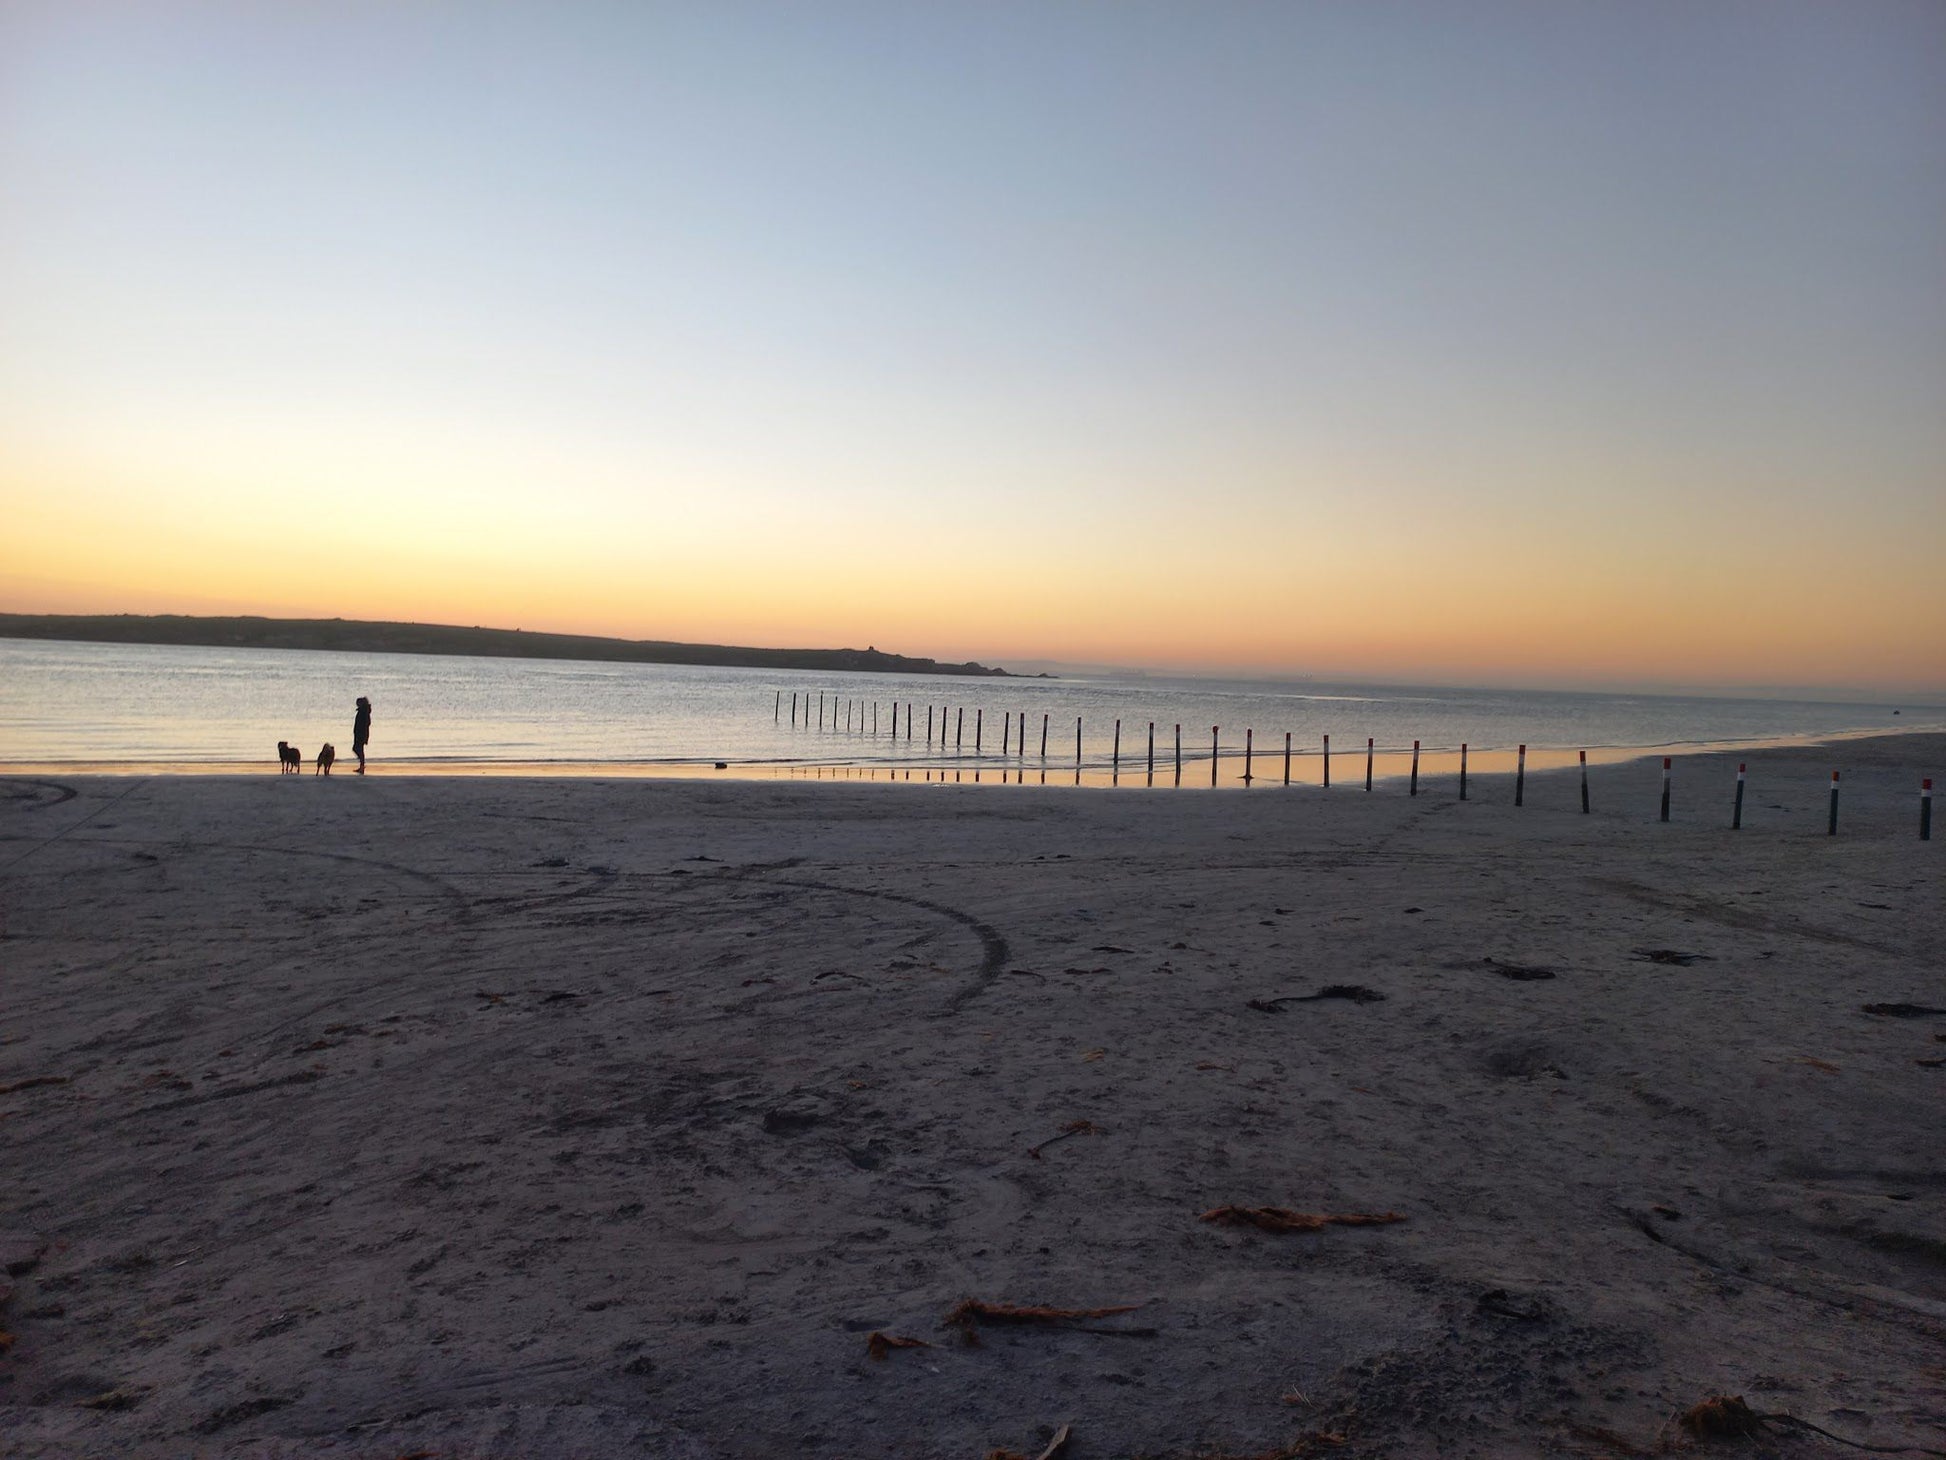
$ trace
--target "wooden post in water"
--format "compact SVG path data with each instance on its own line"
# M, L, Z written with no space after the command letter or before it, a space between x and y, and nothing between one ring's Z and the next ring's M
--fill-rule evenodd
M1932 805L1932 778L1924 778L1922 781L1920 807L1920 821L1919 836L1922 841L1929 841L1931 837Z
M933 736L934 706L928 704L928 731L926 743L929 746L933 743Z
M1001 754L1003 758L1007 756L1011 742L1011 722L1012 716L1011 712L1003 712L1003 742Z
M1590 814L1590 805L1586 751L1582 749L1579 753L1581 804L1582 814Z
M1076 721L1075 760L1076 774L1078 779L1082 763L1082 719L1078 716Z
M1212 726L1212 735L1211 787L1215 788L1218 783L1219 737L1219 727Z
M792 717L791 724L794 729L797 725L797 706L798 694L794 690L792 704Z
M1746 763L1739 763L1737 771L1733 809L1732 830L1740 830L1745 791Z
M1252 768L1253 764L1253 738L1254 732L1252 727L1246 727L1246 761L1243 779L1247 789L1253 780Z
M1662 757L1662 782L1659 821L1667 823L1670 819L1671 785L1671 757Z
M1463 741L1460 753L1459 798L1462 802L1468 799L1468 744Z
M1147 760L1147 784L1153 787L1154 768L1155 722L1148 722Z
M1174 728L1175 734L1174 761L1174 785L1179 787L1181 783L1182 771L1181 736L1181 723L1176 723Z
M955 748L957 754L963 745L963 706L957 708L956 715Z
M1119 776L1119 749L1122 719L1117 718L1114 723L1112 762L1112 778L1118 782Z
M1834 769L1832 773L1829 802L1828 836L1835 836L1837 832L1840 773Z
M1365 772L1364 788L1366 792L1371 792L1373 783L1374 740L1368 736L1367 747L1367 762Z
M1410 776L1409 795L1416 797L1417 791L1420 756L1420 741L1415 739L1413 745Z
M774 724L781 722L781 690L777 691L776 703L774 707Z
M1331 765L1330 736L1326 733L1323 737L1323 773L1322 784L1325 789L1330 788Z
M1524 743L1519 745L1517 753L1517 767L1515 804L1518 808L1524 804L1524 776L1526 752L1526 747Z
M1045 761L1047 756L1047 750L1049 714L1044 711L1043 720L1043 729L1041 738L1040 753L1041 760Z
M1292 733L1287 731L1285 737L1283 783L1287 788L1290 783L1292 743Z
M821 732L824 728L825 714L825 694L820 691L819 698L819 707L818 728Z

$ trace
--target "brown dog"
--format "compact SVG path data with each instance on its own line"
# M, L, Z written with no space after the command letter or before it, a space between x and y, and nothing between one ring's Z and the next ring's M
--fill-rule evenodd
M302 756L300 750L281 740L277 744L280 766L280 774L300 773Z
M329 776L333 764L335 760L335 749L331 744L327 743L322 746L316 758L316 774Z

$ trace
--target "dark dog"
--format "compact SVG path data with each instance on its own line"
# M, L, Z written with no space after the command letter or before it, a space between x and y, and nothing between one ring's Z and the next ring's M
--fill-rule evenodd
M335 749L331 744L327 743L322 746L316 757L316 774L329 776L333 764L335 760Z
M277 743L280 766L280 774L300 773L302 757L300 750L281 740Z

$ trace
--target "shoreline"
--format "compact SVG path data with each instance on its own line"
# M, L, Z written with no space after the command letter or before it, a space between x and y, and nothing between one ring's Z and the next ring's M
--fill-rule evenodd
M1157 757L1151 786L1145 754L1124 757L1119 773L1097 756L1076 767L1071 758L911 754L895 761L858 755L715 763L707 758L649 761L543 760L386 760L373 755L369 774L389 778L451 778L625 780L771 783L836 780L851 784L1059 785L1092 789L1282 789L1283 747L1280 743L1257 748L1251 760L1255 787L1245 784L1243 747L1224 745L1214 788L1210 783L1210 755L1205 748L1183 755L1179 787L1173 758ZM1713 757L1794 755L1822 747L1881 758L1873 743L1914 748L1928 739L1946 747L1946 730L1919 728L1641 746L1586 746L1590 769L1623 767L1666 756L1678 761ZM279 773L275 760L0 760L0 777L117 777L142 776L247 778ZM1469 776L1496 777L1514 775L1519 758L1513 747L1472 747L1468 751ZM1582 748L1529 745L1526 772L1535 776L1576 769ZM1406 781L1414 759L1409 747L1376 747L1373 756L1373 783ZM1426 780L1455 779L1461 766L1459 746L1422 746L1419 771ZM1292 748L1290 789L1321 789L1323 754L1319 748ZM1363 749L1332 748L1333 789L1363 785L1365 764ZM348 757L340 756L332 777L353 774ZM306 759L303 776L315 775L314 763Z

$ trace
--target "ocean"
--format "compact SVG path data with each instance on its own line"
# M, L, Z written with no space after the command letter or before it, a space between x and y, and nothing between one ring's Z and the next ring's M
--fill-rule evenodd
M1403 773L1417 739L1429 766L1451 763L1464 742L1477 770L1504 768L1524 742L1534 769L1567 762L1584 749L1594 761L1863 733L1946 729L1946 708L1770 699L1463 689L1149 677L1034 679L851 675L753 669L406 655L0 640L0 765L183 772L274 769L280 738L311 756L327 740L348 760L354 699L373 700L373 767L455 772L686 774L865 779L1076 779L1147 785L1152 722L1157 784L1176 784L1176 736L1180 725L1184 785L1210 785L1214 739L1217 785L1241 785L1247 769L1259 783L1283 778L1285 734L1291 736L1293 783L1321 780L1326 735L1337 779L1362 779L1368 738L1378 776Z

